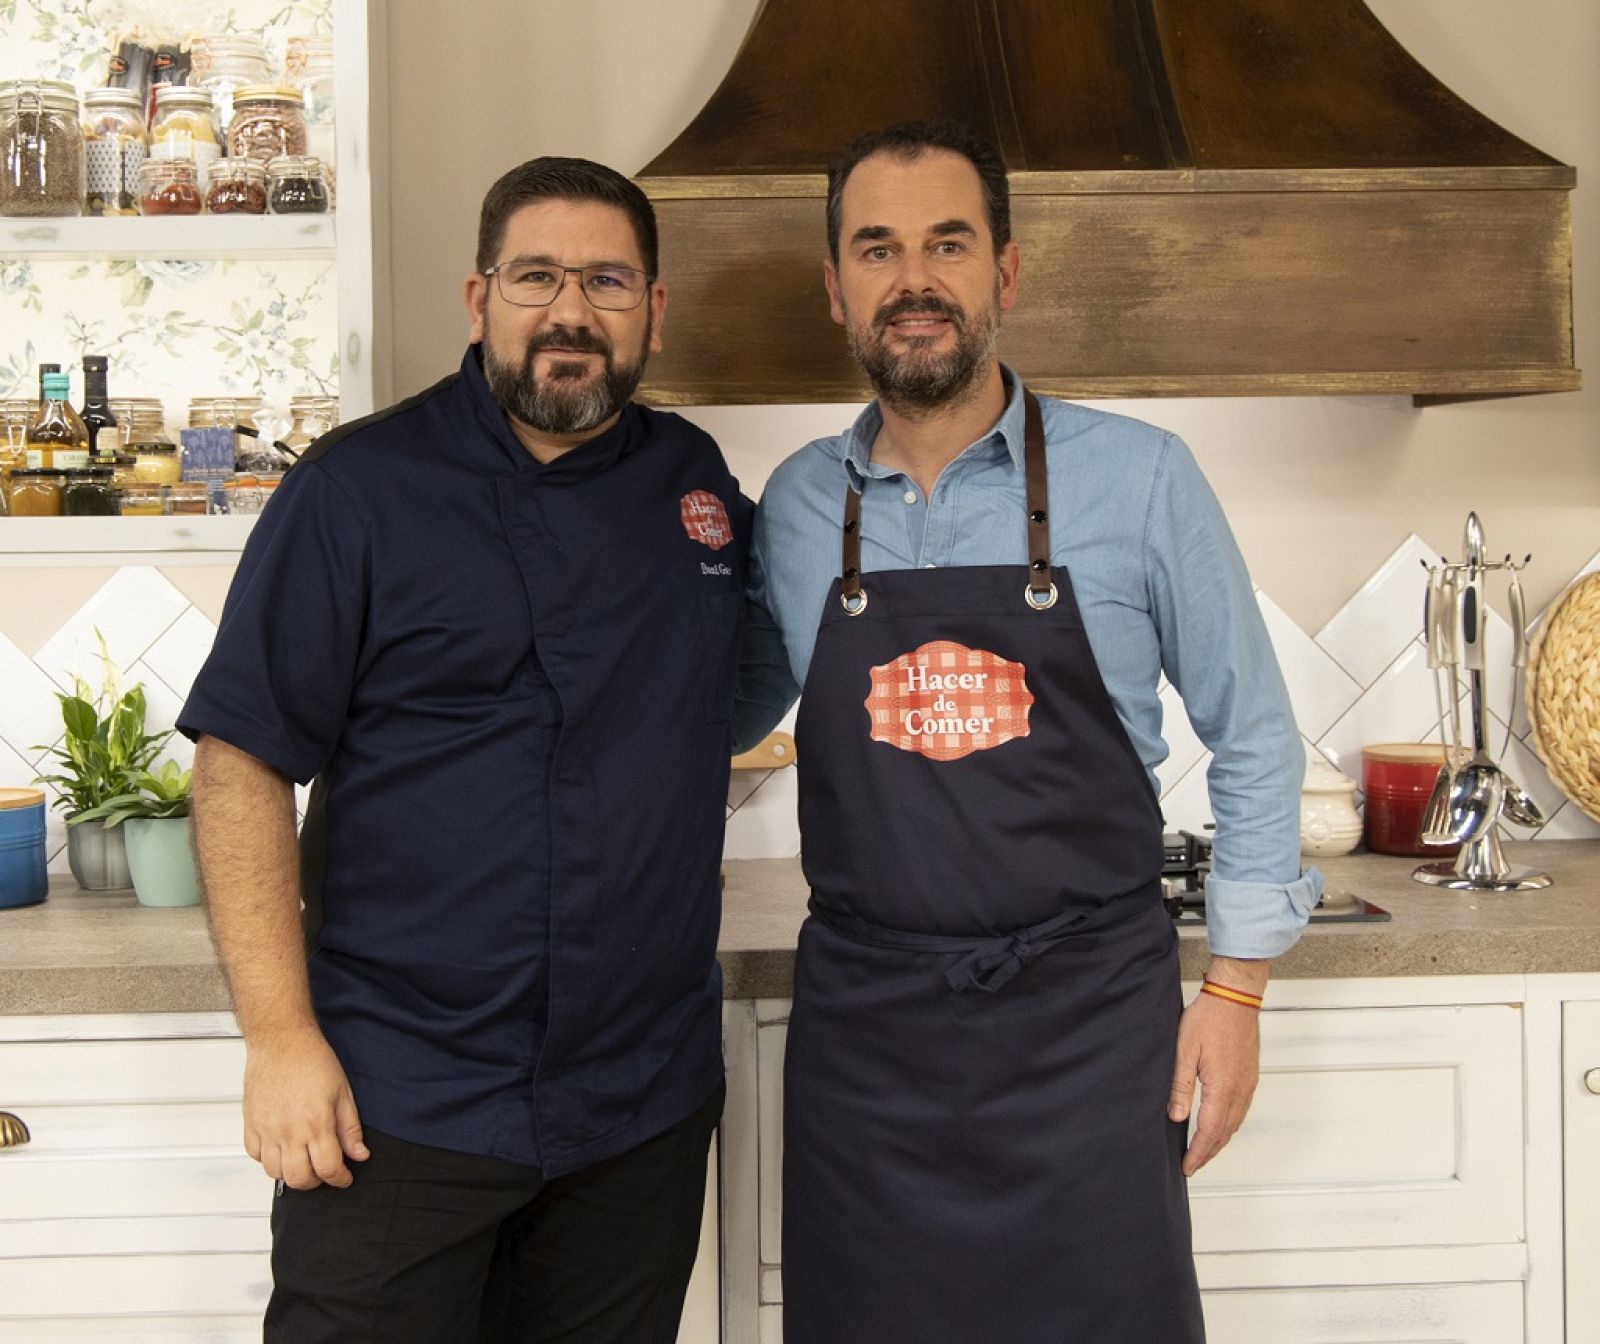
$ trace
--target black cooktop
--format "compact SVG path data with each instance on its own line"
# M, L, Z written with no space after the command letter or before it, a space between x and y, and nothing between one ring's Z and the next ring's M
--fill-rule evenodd
M1203 925L1205 921L1204 883L1211 866L1211 839L1207 836L1186 831L1163 835L1164 855L1162 874L1165 905L1179 925ZM1330 901L1328 892L1309 916L1312 923L1384 922L1392 919L1389 912L1367 900L1338 894Z

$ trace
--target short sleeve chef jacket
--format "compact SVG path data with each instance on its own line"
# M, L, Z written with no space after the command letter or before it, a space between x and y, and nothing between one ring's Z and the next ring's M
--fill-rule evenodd
M629 405L613 429L542 466L519 444L488 389L474 345L456 375L389 411L326 435L288 475L246 545L214 646L178 722L187 736L215 735L301 783L318 777L302 838L313 1000L323 1030L347 1071L364 1124L417 1142L531 1164L549 1177L615 1155L668 1128L703 1103L720 1081L719 866L730 755L729 726L750 512L712 439L679 417Z

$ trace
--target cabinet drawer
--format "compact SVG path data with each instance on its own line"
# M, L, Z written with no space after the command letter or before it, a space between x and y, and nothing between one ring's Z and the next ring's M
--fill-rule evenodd
M1197 1252L1506 1243L1523 1237L1523 1142L1521 1009L1513 1005L1284 1011L1262 1015L1262 1081L1243 1131L1190 1185Z
M1208 1337L1221 1344L1249 1341L1276 1344L1519 1344L1524 1338L1522 1284L1495 1283L1346 1288L1296 1288L1211 1292L1202 1294Z
M81 1321L89 1339L123 1339L101 1320L91 1322L89 1318L151 1315L250 1316L259 1324L271 1286L269 1255L263 1252L246 1254L210 1254L42 1257L0 1261L0 1337L11 1342L31 1329L46 1339L58 1323L26 1320L30 1317L64 1318L62 1324Z
M165 1040L18 1042L0 1044L0 1105L20 1116L30 1126L30 1144L0 1153L0 1199L6 1214L0 1225L0 1256L38 1254L30 1227L38 1226L44 1247L56 1246L69 1223L81 1223L86 1245L121 1248L117 1227L121 1220L265 1217L270 1209L271 1183L242 1151L240 1104L244 1047L238 1039L173 1039ZM199 1241L193 1249L215 1249L215 1244Z

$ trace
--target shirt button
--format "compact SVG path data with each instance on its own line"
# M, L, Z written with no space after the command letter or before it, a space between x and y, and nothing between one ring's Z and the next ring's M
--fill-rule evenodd
M904 503L908 505L915 505L918 501L918 497L915 491L907 490L903 496Z

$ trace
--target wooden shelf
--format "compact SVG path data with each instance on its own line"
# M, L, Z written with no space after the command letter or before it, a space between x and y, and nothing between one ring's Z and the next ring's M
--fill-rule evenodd
M3 256L194 258L333 258L335 254L335 215L245 216L111 217L8 218L0 222L0 252Z
M198 564L213 556L217 563L227 563L242 550L258 516L165 516L149 518L0 518L0 567L79 564L106 565L155 563L157 557Z

